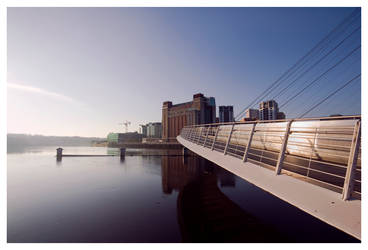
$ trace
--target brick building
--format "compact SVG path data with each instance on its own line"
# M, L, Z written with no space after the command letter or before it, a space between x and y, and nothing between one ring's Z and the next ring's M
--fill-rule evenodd
M167 140L176 140L176 136L179 135L182 128L187 125L192 125L210 123L214 123L216 119L216 109L215 98L211 97L205 97L201 93L193 95L193 101L184 103L178 104L173 105L171 101L167 101L163 103L162 112L162 139Z

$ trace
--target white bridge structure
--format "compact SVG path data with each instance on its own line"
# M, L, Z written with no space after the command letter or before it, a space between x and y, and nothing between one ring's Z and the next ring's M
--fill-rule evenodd
M361 240L361 120L361 116L338 116L330 117L285 120L242 122L204 124L184 127L177 139L184 147L235 174L247 181L335 227Z

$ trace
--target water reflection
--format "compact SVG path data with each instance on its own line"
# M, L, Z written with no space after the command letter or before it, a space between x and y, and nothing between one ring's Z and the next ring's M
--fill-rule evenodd
M173 190L179 191L183 189L185 185L199 177L200 167L201 165L199 164L200 158L196 157L183 157L185 156L178 157L166 156L162 156L161 161L162 188L162 189L165 194L171 194ZM182 160L185 159L185 161Z
M221 187L232 187L234 188L236 184L234 175L222 168L217 167L217 166L203 158L193 155L185 157L183 156L179 157L167 156L162 156L161 161L162 187L164 193L169 194L173 191L171 190L181 191L187 184L191 182L199 179L201 173L213 173L217 178L219 182Z
M286 238L276 230L270 226L264 224L254 216L246 212L222 193L218 186L218 182L221 187L235 187L235 180L234 175L225 170L216 166L203 158L194 156L185 157L184 162L182 157L170 157L166 156L162 158L162 188L164 193L169 194L174 190L179 192L177 200L177 217L183 242L287 242ZM267 237L263 237L266 233Z

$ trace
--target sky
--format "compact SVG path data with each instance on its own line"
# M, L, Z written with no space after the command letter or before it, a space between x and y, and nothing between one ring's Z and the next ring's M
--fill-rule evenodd
M194 93L215 97L217 105L233 105L236 115L352 12L353 8L126 8L24 8L17 8L8 8L7 21L7 70L7 121L8 133L19 133L66 136L92 136L105 137L110 132L124 132L126 128L118 124L130 120L129 131L138 131L139 124L161 121L161 108L164 101L176 103L191 101ZM280 108L288 118L297 117L360 72L360 52L358 48L353 54L307 92ZM339 113L345 115L360 114L360 78L312 112L310 116L322 116ZM342 58L360 43L360 30L358 30L324 61L302 79L300 84L310 82L326 69ZM299 89L296 85L277 99L280 106ZM340 39L360 25L360 15L353 22L354 27L341 35Z

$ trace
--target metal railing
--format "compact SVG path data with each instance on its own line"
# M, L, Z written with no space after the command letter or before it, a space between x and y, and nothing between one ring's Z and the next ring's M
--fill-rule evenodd
M274 170L276 174L285 173L342 194L342 199L346 200L352 197L361 200L361 116L341 116L339 117L330 117L303 119L244 122L220 123L189 126L183 128L180 135L182 138L211 150L235 157L242 161L248 161L267 168Z

